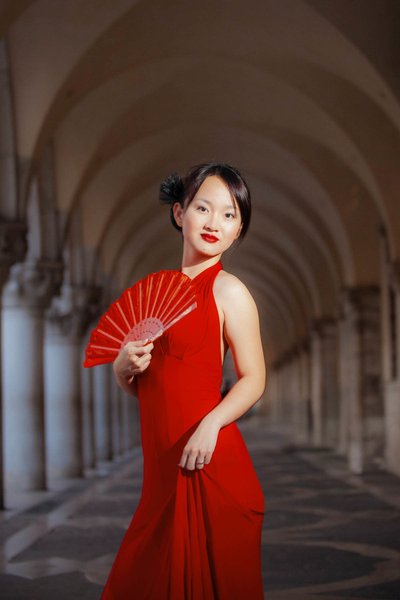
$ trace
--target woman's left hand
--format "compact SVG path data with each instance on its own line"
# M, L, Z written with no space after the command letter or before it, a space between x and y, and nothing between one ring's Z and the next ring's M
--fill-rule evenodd
M191 470L204 468L204 465L209 463L215 448L220 428L218 424L214 421L209 420L205 417L199 424L198 426L187 442L185 446L178 466Z

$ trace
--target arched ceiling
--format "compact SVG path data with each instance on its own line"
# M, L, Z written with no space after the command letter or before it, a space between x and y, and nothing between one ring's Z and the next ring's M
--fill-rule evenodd
M355 17L354 2L315 0L261 0L248 5L243 0L188 2L181 0L160 1L36 0L29 2L3 2L0 11L0 29L6 37L12 86L18 158L28 171L21 184L22 199L26 200L44 151L51 145L54 153L56 199L65 245L84 257L87 283L107 283L110 295L152 270L180 267L181 238L170 224L168 210L157 201L160 181L172 171L185 172L190 165L211 159L234 163L248 179L253 196L254 216L247 239L224 262L225 268L243 277L259 303L267 357L272 361L307 333L311 320L335 314L339 287L379 283L379 225L386 225L393 259L400 256L399 184L400 128L399 88L388 43L370 0L364 0L370 45ZM384 18L391 36L390 14L397 14L396 2L385 2ZM69 275L72 281L83 271L79 260L71 258ZM383 45L377 44L374 27Z

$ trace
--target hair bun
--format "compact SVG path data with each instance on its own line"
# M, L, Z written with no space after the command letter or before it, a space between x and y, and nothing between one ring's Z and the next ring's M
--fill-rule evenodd
M184 189L183 182L182 178L177 174L179 173L174 172L165 179L163 181L160 186L160 191L159 196L160 202L173 205L172 204L177 201L181 201Z

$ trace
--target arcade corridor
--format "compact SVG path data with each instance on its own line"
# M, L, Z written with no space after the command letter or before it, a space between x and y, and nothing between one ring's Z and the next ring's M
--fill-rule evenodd
M263 555L266 600L400 600L400 99L399 0L60 0L2 0L0 9L0 531L3 544L0 577L0 600L96 600L141 492L141 463L137 401L117 387L109 364L83 369L84 349L100 316L123 291L148 274L163 269L180 269L182 239L159 200L160 183L173 171L183 175L190 166L209 160L234 164L248 181L252 198L252 220L244 243L223 254L223 268L241 279L257 302L268 381L261 398L240 422L265 491ZM224 389L229 389L237 379L230 350L223 365Z

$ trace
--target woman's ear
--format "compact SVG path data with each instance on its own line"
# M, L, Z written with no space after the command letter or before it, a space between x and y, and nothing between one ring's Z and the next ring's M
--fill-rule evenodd
M182 223L183 209L180 203L178 202L174 202L173 207L172 206L174 218L178 226L182 227Z

